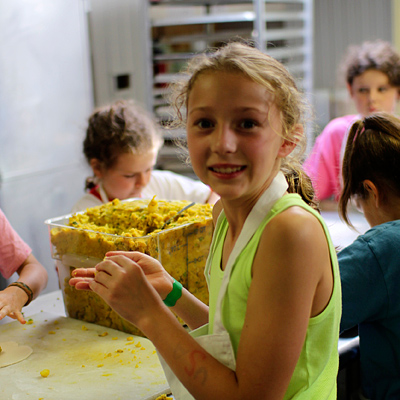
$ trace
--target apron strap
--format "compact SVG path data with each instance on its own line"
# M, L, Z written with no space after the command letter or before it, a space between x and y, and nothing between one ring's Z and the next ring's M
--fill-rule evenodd
M217 301L214 322L214 333L221 333L225 331L222 320L222 305L224 297L226 293L231 274L236 260L250 240L256 231L260 224L271 210L276 201L282 197L286 193L288 186L286 179L283 173L280 170L270 185L267 189L261 196L249 214L243 226L239 236L230 255L225 269L223 278ZM211 268L212 258L212 254L210 250L210 255L207 261L207 271ZM220 224L225 215L222 211L218 217L217 226ZM212 247L212 251L214 251L215 243L213 236Z

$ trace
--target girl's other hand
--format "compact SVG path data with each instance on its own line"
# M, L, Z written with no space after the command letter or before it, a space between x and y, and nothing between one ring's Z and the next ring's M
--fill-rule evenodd
M0 320L7 316L11 318L16 319L22 324L27 323L21 311L23 307L27 300L27 295L20 289L16 287L9 287L0 292Z
M163 299L169 294L172 289L173 279L165 270L161 264L157 260L152 257L140 252L135 252L113 251L106 254L105 262L108 258L115 261L117 256L122 256L127 258L135 264L137 264L143 272L148 282L150 283L160 296ZM101 263L96 266L97 271L100 271Z
M162 304L161 299L165 298L172 289L173 280L158 261L151 257L139 252L111 252L106 254L106 259L96 266L96 273L94 277L85 278L87 283L94 292L98 294L121 316L134 324L140 329L142 324L150 314L160 308ZM92 275L92 271L88 271L87 275Z
M96 273L96 268L78 268L74 270L71 272L72 277L69 281L69 285L73 286L78 290L91 290L89 284L94 278Z

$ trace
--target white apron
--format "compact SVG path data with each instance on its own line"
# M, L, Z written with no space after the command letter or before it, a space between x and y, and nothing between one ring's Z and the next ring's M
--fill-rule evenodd
M279 172L272 182L270 186L262 195L251 211L247 218L237 241L230 255L225 269L220 291L218 295L214 320L214 332L208 335L208 328L209 324L204 325L197 329L190 332L190 335L211 355L220 362L232 370L236 370L236 361L229 334L224 327L222 320L222 304L228 285L233 266L237 257L238 257L270 210L275 202L284 195L288 187L287 182L282 172ZM194 398L177 378L163 358L158 354L172 393L176 400L194 400ZM208 281L215 245L215 234L210 247L210 250L205 269L205 276ZM219 214L215 231L217 230L224 216L224 211Z

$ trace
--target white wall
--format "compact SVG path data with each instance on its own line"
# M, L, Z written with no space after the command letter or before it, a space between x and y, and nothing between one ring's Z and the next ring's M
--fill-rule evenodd
M58 289L58 282L50 252L49 236L43 220L68 213L73 205L83 193L84 180L88 173L83 161L81 146L87 118L93 107L86 12L84 0L14 0L0 2L0 175L1 179L0 194L0 206L17 232L31 247L36 258L45 266L49 273L49 282L46 292Z

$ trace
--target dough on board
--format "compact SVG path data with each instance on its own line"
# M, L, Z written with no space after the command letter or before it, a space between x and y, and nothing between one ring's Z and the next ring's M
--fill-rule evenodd
M11 341L6 342L0 342L0 349L1 347L0 355L0 368L17 363L26 359L31 354L33 350L29 346L23 345L19 346L18 343Z

